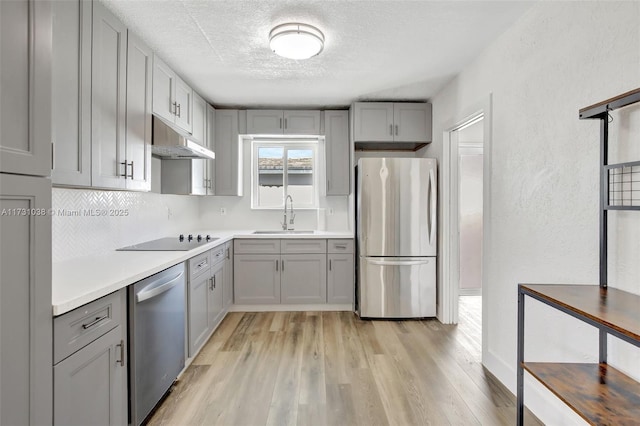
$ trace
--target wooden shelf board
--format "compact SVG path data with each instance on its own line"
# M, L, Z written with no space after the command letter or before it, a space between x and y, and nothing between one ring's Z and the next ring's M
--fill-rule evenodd
M527 371L591 425L637 425L640 420L640 383L610 366L606 364L540 363L525 362L522 367Z
M580 109L579 112L580 119L591 118L595 118L599 115L606 114L608 108L614 110L634 103L640 101L640 88L638 88L617 96Z
M601 288L595 285L564 285L534 284L523 284L522 288L527 292L547 301L553 302L572 312L590 319L597 323L608 327L640 343L640 296L632 293L613 288Z

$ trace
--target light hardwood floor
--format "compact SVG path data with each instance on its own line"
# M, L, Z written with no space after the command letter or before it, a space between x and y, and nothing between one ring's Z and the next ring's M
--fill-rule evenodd
M481 332L479 298L463 300L460 306L461 323L457 326L444 326L436 320L390 321L362 321L349 312L320 312L230 313L150 420L151 425L346 425L515 425L515 401L513 396L480 365L480 340ZM541 424L529 412L526 425Z

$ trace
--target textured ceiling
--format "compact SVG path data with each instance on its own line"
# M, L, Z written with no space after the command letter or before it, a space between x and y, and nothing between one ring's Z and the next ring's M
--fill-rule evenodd
M166 62L209 102L219 106L344 106L356 100L426 100L432 96L531 6L532 2L496 1L299 1L283 0L248 1L186 0L172 1L150 0L104 0L105 4L152 47ZM273 26L293 20L315 25L325 33L325 50L318 56L305 61L295 61L277 57L268 47L268 34Z

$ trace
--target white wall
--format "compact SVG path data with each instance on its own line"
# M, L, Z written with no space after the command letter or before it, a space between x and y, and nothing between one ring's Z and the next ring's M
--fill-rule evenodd
M640 2L539 2L433 99L434 142L419 154L424 156L442 158L443 131L462 119L470 110L492 96L491 185L491 215L487 238L485 297L488 357L484 360L488 368L515 392L517 301L517 283L598 283L598 206L599 122L578 120L578 109L638 87L640 72ZM527 302L526 360L597 360L597 333L590 328L536 303ZM610 285L639 293L640 216L626 211L610 222L612 255ZM547 424L581 423L577 416L528 377L525 402ZM640 160L639 122L640 109L614 119L622 139L635 139L635 149L627 142L626 154L633 153L627 161ZM615 345L610 352L610 362L640 378L638 350Z

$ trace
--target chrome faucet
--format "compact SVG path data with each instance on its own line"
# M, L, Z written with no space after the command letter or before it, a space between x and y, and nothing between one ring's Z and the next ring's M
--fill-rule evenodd
M285 230L293 230L294 228L294 222L295 216L293 206L293 200L291 196L289 194L285 200L284 207L284 220L282 223L282 229ZM287 221L287 201L290 200L290 218L288 223Z

